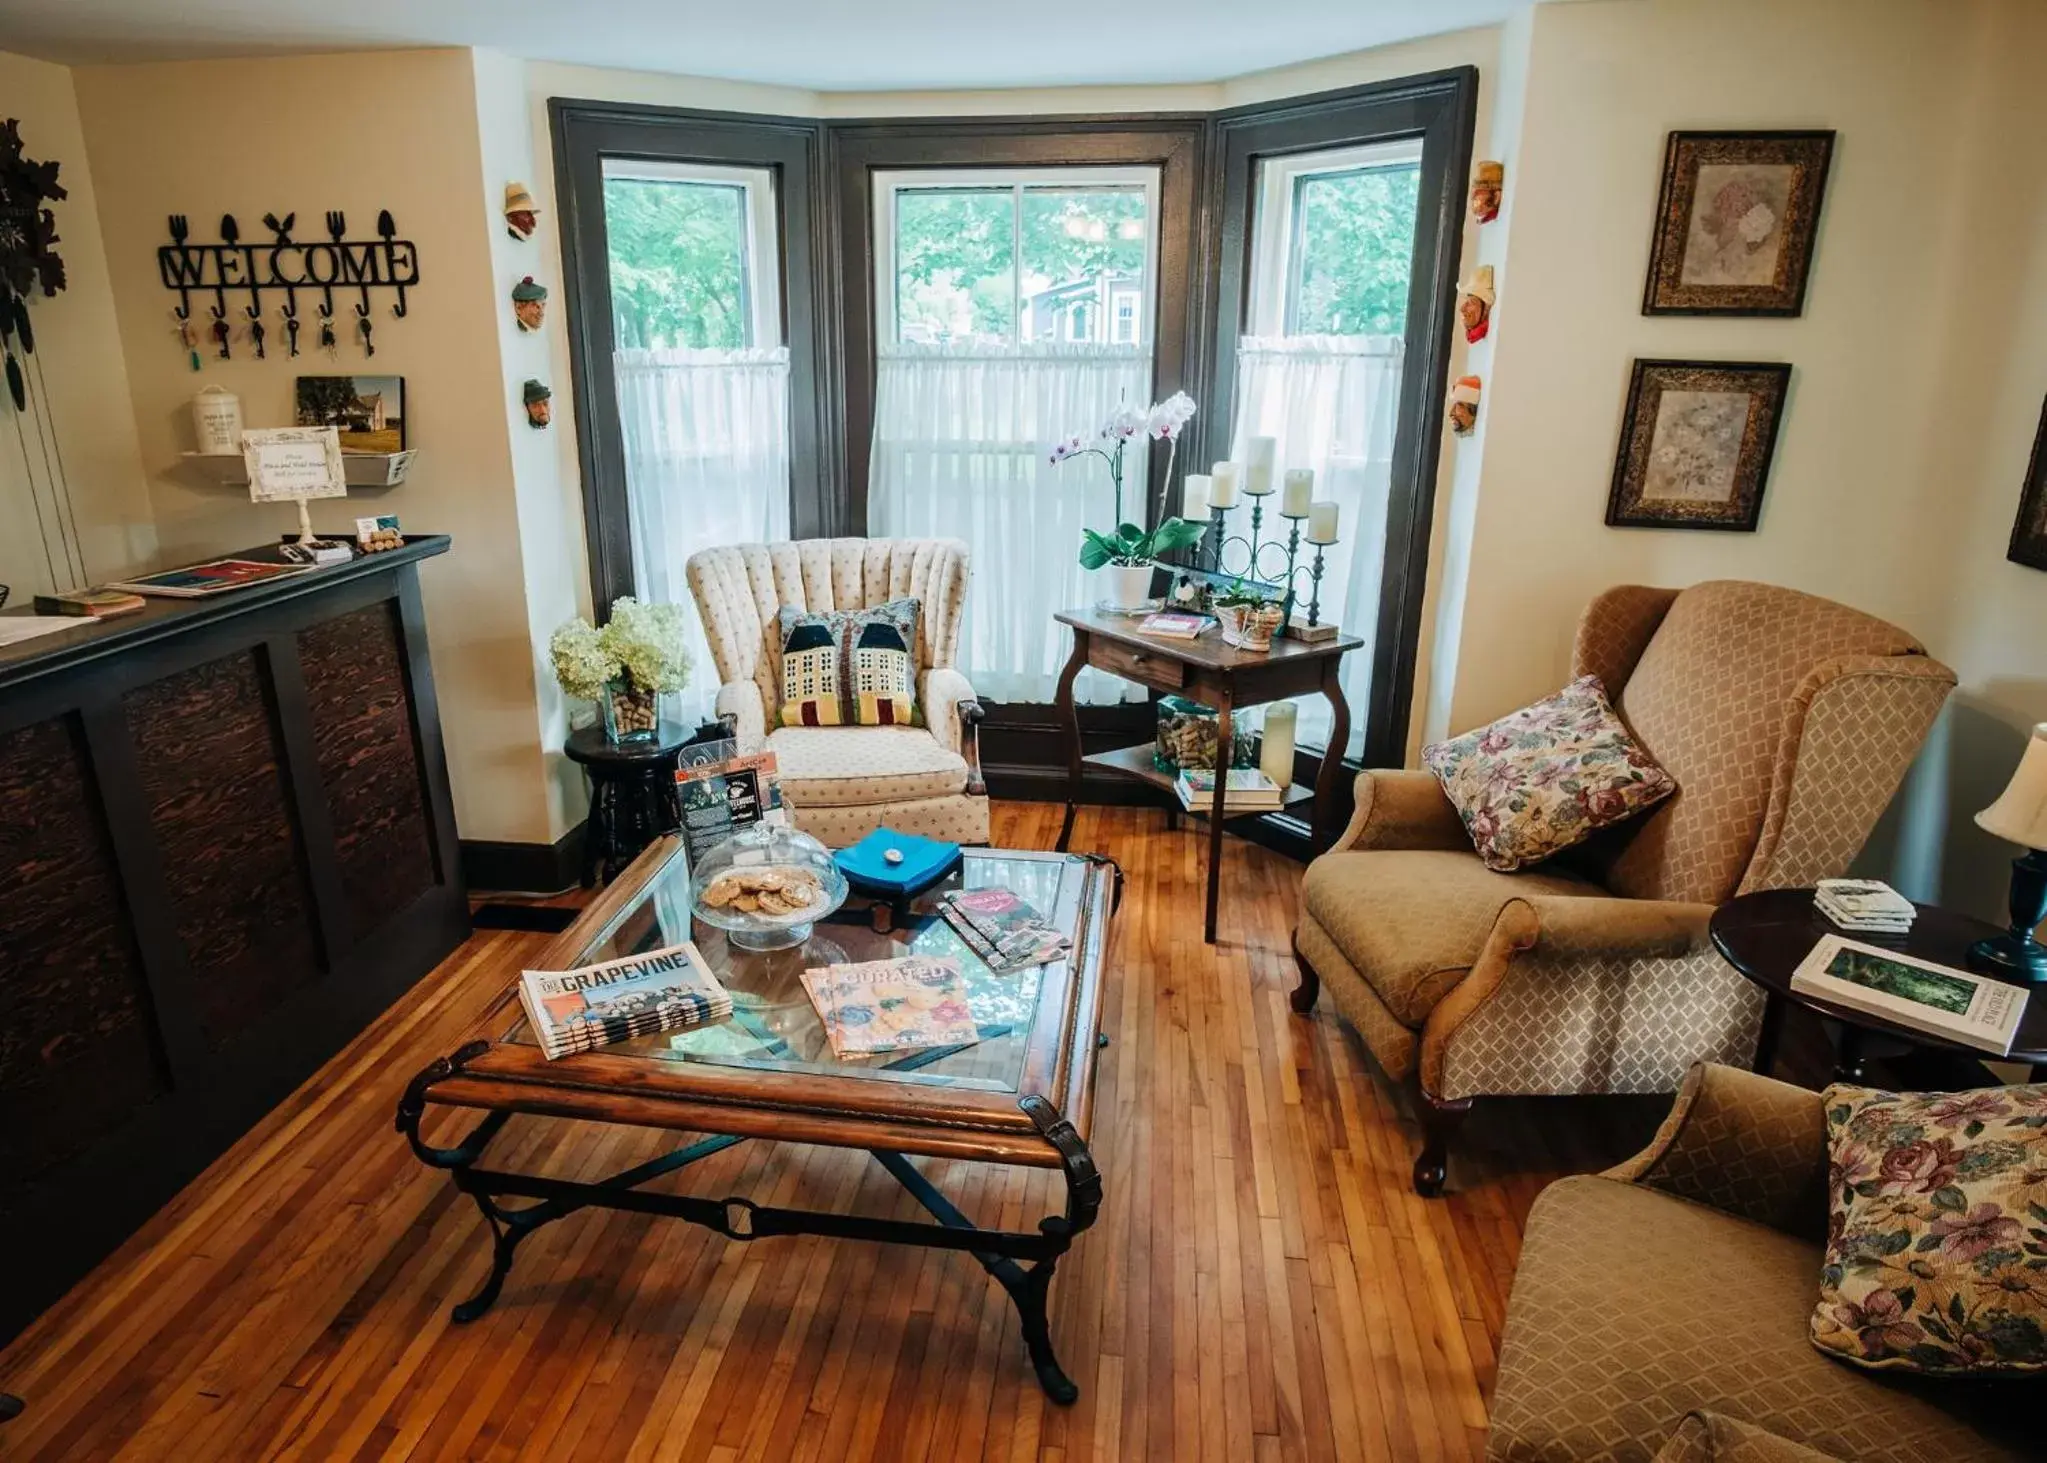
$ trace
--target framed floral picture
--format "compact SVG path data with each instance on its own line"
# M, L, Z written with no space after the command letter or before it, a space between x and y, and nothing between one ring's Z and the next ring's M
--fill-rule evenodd
M1671 132L1668 139L1643 306L1643 314L1719 314L1760 316L1801 315L1834 137L1833 131L1774 131L1770 132Z
M1634 364L1605 522L1610 526L1755 531L1791 372L1789 364L1637 359Z
M2043 406L2042 418L2035 439L2022 490L2020 504L2007 555L2012 562L2047 571L2047 406Z

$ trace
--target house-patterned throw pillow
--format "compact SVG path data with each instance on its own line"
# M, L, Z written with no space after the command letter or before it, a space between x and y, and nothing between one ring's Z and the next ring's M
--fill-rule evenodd
M781 613L781 723L789 726L915 725L915 649L919 603L915 598L905 598L867 609L847 612L808 612L785 607Z
M1538 862L1584 841L1600 828L1630 818L1676 791L1676 784L1632 736L1612 708L1596 675L1578 678L1560 692L1475 731L1423 748L1423 761L1458 812L1486 867L1506 873Z
M1837 1083L1824 1093L1829 1139L1830 1218L1820 1297L1811 1319L1811 1341L1824 1352L1862 1367L1942 1374L2013 1375L2047 1372L2047 1084L1940 1094L1895 1094Z

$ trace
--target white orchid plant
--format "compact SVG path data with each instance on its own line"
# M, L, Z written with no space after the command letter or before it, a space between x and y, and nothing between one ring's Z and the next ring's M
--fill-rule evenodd
M1124 521L1123 506L1125 453L1140 436L1169 443L1165 479L1169 484L1177 438L1197 410L1193 399L1183 391L1143 409L1123 405L1102 424L1092 439L1078 435L1055 442L1047 449L1047 459L1054 466L1088 454L1103 459L1114 487L1114 530L1107 533L1085 528L1078 560L1083 567L1091 570L1112 566L1139 568L1154 563L1160 555L1199 543L1207 526L1177 517L1166 517L1149 533L1137 523Z

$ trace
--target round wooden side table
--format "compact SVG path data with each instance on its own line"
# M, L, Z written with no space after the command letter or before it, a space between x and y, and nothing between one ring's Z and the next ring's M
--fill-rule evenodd
M1741 974L1766 990L1767 1004L1753 1070L1767 1074L1774 1059L1787 1003L1798 1005L1841 1027L1834 1080L1856 1083L1865 1081L1865 1039L1872 1034L1911 1046L1961 1053L1977 1059L2000 1060L1994 1053L1866 1013L1841 1008L1790 987L1793 973L1823 935L1835 935L1966 971L1968 947L1999 929L1982 921L1938 906L1920 904L1911 930L1903 936L1860 934L1837 927L1814 907L1812 888L1771 890L1740 896L1717 908L1708 927L1716 950ZM2047 988L2013 980L2033 992L2006 1060L2018 1063L2047 1063ZM1973 972L1994 980L2005 978L1991 972Z
M584 845L582 883L587 889L600 879L607 883L655 839L680 827L680 813L675 784L678 755L689 734L683 728L664 722L652 739L611 743L599 726L572 731L564 748L570 759L582 766L590 781L590 807Z

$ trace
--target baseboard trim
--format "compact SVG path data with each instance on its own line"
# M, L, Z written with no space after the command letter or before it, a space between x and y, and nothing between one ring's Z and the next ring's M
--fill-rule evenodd
M485 892L557 894L579 884L586 825L579 823L552 844L462 839L459 844L466 885L471 893Z

